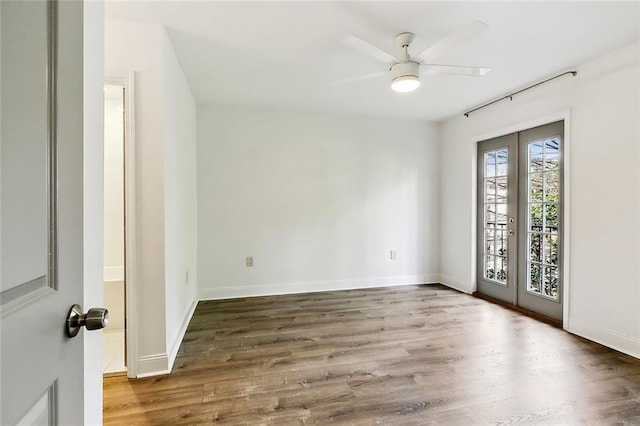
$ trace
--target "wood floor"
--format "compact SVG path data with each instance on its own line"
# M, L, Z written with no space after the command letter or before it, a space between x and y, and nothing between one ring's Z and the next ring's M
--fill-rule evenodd
M189 326L171 375L134 380L123 377L104 379L104 421L106 425L160 424L299 425L365 425L594 424L640 424L640 361L505 308L440 286L407 286L401 287L200 302Z

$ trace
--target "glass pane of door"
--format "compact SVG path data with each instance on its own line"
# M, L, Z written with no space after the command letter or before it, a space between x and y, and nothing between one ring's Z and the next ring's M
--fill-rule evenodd
M527 242L526 257L527 277L526 287L528 292L558 300L558 259L558 214L560 201L559 182L559 155L560 141L558 137L537 141L528 144L527 155L527 183L528 191L527 214Z
M506 285L508 272L507 264L508 260L507 233L507 219L508 183L507 176L508 150L505 148L484 153L484 167L485 171L484 184L486 191L484 203L484 236L483 253L484 265L483 270L485 279L494 281L501 284Z

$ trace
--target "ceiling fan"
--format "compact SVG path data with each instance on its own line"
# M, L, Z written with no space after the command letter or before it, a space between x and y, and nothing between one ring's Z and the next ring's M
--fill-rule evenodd
M386 64L390 70L377 72L339 81L335 84L345 84L385 75L390 72L391 80L391 88L398 92L409 92L418 88L420 84L420 72L431 74L452 74L472 76L484 76L491 69L486 67L434 64L429 62L434 58L452 46L487 29L489 25L477 20L472 23L447 36L421 52L414 55L409 54L409 47L415 36L412 32L406 32L399 34L395 37L396 44L402 48L402 54L397 57L356 36L349 36L342 40L343 43Z

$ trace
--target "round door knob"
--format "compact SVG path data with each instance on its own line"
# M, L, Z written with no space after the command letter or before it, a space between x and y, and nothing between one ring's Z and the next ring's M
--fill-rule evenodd
M104 328L108 323L109 314L107 308L91 308L85 315L85 325L87 330L95 330Z
M81 308L77 303L71 307L66 320L66 333L68 337L74 337L78 334L81 327L86 326L87 330L95 330L104 328L108 323L109 314L107 308L92 308L84 315Z

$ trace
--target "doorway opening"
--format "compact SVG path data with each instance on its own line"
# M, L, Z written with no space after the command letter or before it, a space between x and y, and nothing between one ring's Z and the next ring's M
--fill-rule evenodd
M562 281L563 258L562 245L564 226L562 222L563 192L563 164L564 122L560 121L484 141L478 143L477 257L477 280L479 293L523 308L560 322L563 318Z
M126 296L125 255L125 171L124 167L125 147L125 88L123 84L107 83L105 87L104 106L104 251L103 260L104 268L103 277L104 303L109 311L109 322L103 333L103 374L122 374L126 372Z

